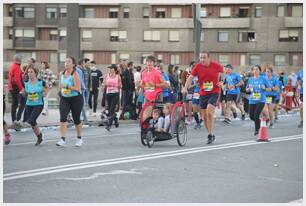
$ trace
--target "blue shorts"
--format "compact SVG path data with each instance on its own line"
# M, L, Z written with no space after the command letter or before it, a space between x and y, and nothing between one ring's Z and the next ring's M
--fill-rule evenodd
M197 105L199 105L200 100L198 99L194 99L193 97L192 102L192 104Z

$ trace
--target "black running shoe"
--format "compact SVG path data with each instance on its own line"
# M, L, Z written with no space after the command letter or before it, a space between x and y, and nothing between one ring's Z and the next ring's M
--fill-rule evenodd
M228 124L228 125L231 124L231 120L227 118L226 117L223 121L223 123Z
M233 117L236 118L237 118L237 113L235 112L233 112Z
M260 130L255 130L254 135L254 136L258 135L259 131Z
M242 114L241 120L245 120L245 114Z
M208 138L207 143L208 144L210 144L215 141L215 136L210 134L209 134L207 138Z

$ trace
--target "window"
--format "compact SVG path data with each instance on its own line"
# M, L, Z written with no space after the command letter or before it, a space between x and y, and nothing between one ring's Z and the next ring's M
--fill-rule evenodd
M218 41L221 42L228 42L229 37L229 33L227 32L218 32Z
M292 17L302 17L302 13L303 7L301 6L292 6Z
M260 6L256 6L255 9L255 17L261 17L262 15L262 7Z
M62 40L66 38L66 32L67 34L66 29L62 29L61 31L60 29L60 40Z
M170 30L169 33L169 41L179 41L179 31Z
M275 55L274 58L274 65L277 66L285 66L285 55Z
M207 17L207 8L206 7L202 7L200 11L200 17L202 18Z
M18 18L34 18L35 16L35 8L27 7L16 7L15 10L15 17Z
M35 16L35 9L33 8L24 8L24 18L34 18Z
M94 58L94 53L84 52L83 54L83 58L87 58L91 60L95 59Z
M129 18L129 16L130 8L123 8L123 18Z
M170 64L180 64L180 55L171 55L170 60Z
M278 6L277 9L277 16L280 17L284 17L285 15L285 6Z
M221 7L220 10L220 17L230 17L231 15L231 8L229 7Z
M22 63L27 63L27 60L32 57L32 58L36 59L36 52L16 52L19 53L22 57Z
M201 34L200 41L203 42L204 42L204 38L205 40L204 36L205 37L204 35L204 31L202 29Z
M52 63L57 64L58 62L58 58L57 53L53 52L51 52L50 55L50 63Z
M165 16L165 8L156 8L156 18L165 18L166 14Z
M50 30L50 34L49 39L52 40L57 40L58 31L56 30Z
M228 64L229 64L229 56L227 55L219 55L219 63L224 66Z
M92 31L90 30L83 30L82 33L82 40L85 41L90 41L92 37Z
M57 17L57 8L47 8L46 11L47 11L46 14L47 19L56 19Z
M261 61L261 59L260 55L250 55L250 65L260 65Z
M241 42L255 42L256 40L256 32L252 31L241 31L243 32L239 32L239 36L238 41Z
M67 8L63 7L61 8L60 9L60 18L66 18L67 16Z
M144 31L144 41L160 41L160 31Z
M33 29L16 29L15 32L15 37L24 38L35 38L35 30Z
M85 8L84 11L84 18L94 18L95 16L94 8Z
M111 31L110 41L127 41L127 31Z
M180 8L171 8L171 18L181 18L182 16L182 9Z
M157 56L157 60L161 60L162 62L163 56L162 54L158 54Z
M241 7L239 8L238 17L248 17L249 15L249 7Z
M295 54L291 56L291 65L294 66L300 66L299 63L299 56L296 54Z
M129 54L120 54L120 61L123 60L129 60L130 57Z
M119 9L117 8L110 8L109 11L109 18L118 18L118 13Z
M9 8L9 14L8 12L10 18L11 17L13 16L13 7L11 5Z
M112 53L111 56L111 64L116 64L116 53Z
M149 8L145 7L147 8L143 8L143 18L149 18Z
M298 41L298 38L299 34L298 30L280 30L279 37L279 41L284 42L294 42Z
M9 29L9 39L13 39L13 29Z
M245 66L246 64L246 54L245 56L244 54L240 56L240 66Z
M60 52L60 63L64 63L66 59L67 55L66 52Z
M24 33L23 36L27 38L27 37L30 38L34 38L35 36L35 30L31 29L24 29Z

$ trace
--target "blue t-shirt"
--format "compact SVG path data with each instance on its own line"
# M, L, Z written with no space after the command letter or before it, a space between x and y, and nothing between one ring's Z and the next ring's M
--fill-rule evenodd
M165 81L170 85L170 81L168 75L164 72L162 72L162 75ZM168 97L169 95L169 90L170 89L166 88L164 89L163 90L163 97Z
M225 77L226 88L227 94L234 94L236 95L240 93L240 88L236 86L242 79L240 75L236 73L230 73L232 74L227 74ZM234 85L235 87L234 89L230 90L229 87L230 85Z
M280 96L283 86L282 80L281 82L279 79L277 79L278 89L276 92L276 96L275 99L278 100L280 99Z
M199 99L200 95L200 93L199 95L200 91L198 83L194 83L196 82L193 80L192 81L192 85L196 84L195 85L193 93L193 97L191 98L195 99Z
M270 80L267 76L267 81L270 83L271 87L277 86L277 87L279 86L277 81L278 81L275 76L272 76ZM277 94L277 92L275 91L266 91L266 96L271 96L275 97Z
M27 98L26 105L31 106L36 106L43 105L43 81L41 80L37 80L36 84L33 85L30 81L25 82L25 91Z
M300 83L301 84L300 89L300 94L303 94L303 70L300 70L297 75L298 76L298 80Z
M261 76L257 77L259 78L252 77L249 79L247 84L246 88L248 88L252 87L251 93L249 97L249 104L265 103L266 101L266 95L265 88L271 88L271 86L267 79Z
M67 89L64 87L69 86L74 86L74 79L72 75L69 75L69 76L65 78L64 74L62 74L61 77L61 84L63 88L61 90L61 95L64 97L69 97L78 96L79 94L80 93L74 90Z

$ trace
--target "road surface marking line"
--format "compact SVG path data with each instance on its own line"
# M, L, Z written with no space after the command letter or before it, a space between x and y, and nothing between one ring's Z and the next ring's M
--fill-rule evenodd
M191 151L180 151L168 154L156 155L147 156L147 155L138 158L130 159L117 160L113 161L97 163L88 165L81 165L73 167L63 168L58 169L54 170L48 170L40 172L34 172L28 173L30 171L25 171L23 172L28 174L24 174L12 176L10 176L14 173L4 174L4 181L18 179L35 176L47 174L57 173L62 172L82 169L96 167L110 165L125 163L134 162L153 159L168 157L177 156L196 153L209 151L225 149L240 147L254 145L263 144L263 142L254 142L254 141L250 143L241 143L234 145L220 145L222 146L211 148L213 147L206 147L204 148ZM274 138L274 139L271 143L300 139L303 137L301 136L296 136L298 137L284 138Z
M230 145L245 144L253 143L254 141L255 140L250 140L248 141L236 142L218 145L196 147L187 149L174 150L165 152L155 153L143 155L139 155L127 157L125 157L103 160L94 161L79 163L70 164L44 168L29 170L18 172L9 173L2 175L5 177L15 175L30 173L42 171L51 170L62 168L85 165L101 163L115 161L119 160L123 160L136 159L134 158L153 156L168 154L181 152L198 150L200 149L215 148L230 146ZM287 136L281 137L273 138L270 140L278 139L276 140L282 139L286 139L294 137L299 137L302 135L297 135Z

